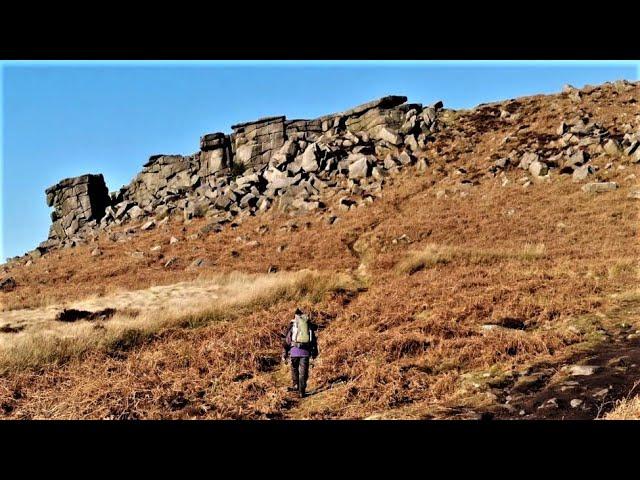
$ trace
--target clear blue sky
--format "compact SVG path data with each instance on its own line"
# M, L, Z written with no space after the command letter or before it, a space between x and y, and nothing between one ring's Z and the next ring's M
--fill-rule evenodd
M0 77L3 105L1 121L2 151L0 222L2 227L0 242L0 259L25 253L47 238L50 219L43 190L61 179L88 173L103 173L111 191L130 181L150 155L158 153L190 154L197 150L201 134L218 131L230 132L230 125L268 115L284 114L289 118L310 118L342 110L384 95L395 94L407 95L412 102L430 103L441 99L448 108L468 108L481 103L540 93L558 92L566 82L579 86L624 78L635 81L638 77L638 64L617 62L490 62L226 62L162 63L126 62L4 63Z

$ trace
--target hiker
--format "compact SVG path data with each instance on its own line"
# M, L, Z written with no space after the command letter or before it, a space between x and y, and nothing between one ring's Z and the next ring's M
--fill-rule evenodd
M290 356L292 386L288 388L288 391L298 391L301 398L305 396L310 362L317 357L318 353L316 333L317 326L310 321L308 316L301 309L297 308L286 332L283 343L284 352L282 357L285 364Z

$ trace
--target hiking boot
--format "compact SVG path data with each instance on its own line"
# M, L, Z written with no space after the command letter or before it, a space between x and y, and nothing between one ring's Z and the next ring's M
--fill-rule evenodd
M304 390L300 390L299 393L299 397L302 398L306 397L306 392Z

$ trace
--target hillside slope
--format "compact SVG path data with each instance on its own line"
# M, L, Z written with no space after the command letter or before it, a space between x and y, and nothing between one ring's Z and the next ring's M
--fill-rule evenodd
M595 418L609 411L631 391L640 371L640 292L638 288L638 193L640 122L640 84L619 82L546 96L533 96L481 106L468 111L441 111L439 132L414 156L425 161L385 175L378 196L347 209L330 189L323 195L327 210L292 213L274 208L212 230L210 218L172 218L146 232L134 222L117 226L85 243L12 262L2 268L16 285L0 293L0 413L9 418L476 418L481 415L511 418ZM279 363L280 334L297 304L312 311L320 325L320 356L311 376L309 397L301 400L286 392L287 369ZM55 316L68 307L90 310L115 309L101 318L62 322Z

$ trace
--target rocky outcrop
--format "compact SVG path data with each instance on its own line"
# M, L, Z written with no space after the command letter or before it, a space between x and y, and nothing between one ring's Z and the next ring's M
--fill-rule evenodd
M111 201L104 179L101 174L96 175L88 174L78 177L65 179L46 190L46 197L47 205L55 207L51 217L53 222L50 229L49 238L43 247L49 247L81 235L84 228L96 226L98 220L104 216L106 208L110 205Z
M151 156L131 183L108 195L102 175L89 175L65 180L47 190L47 203L54 208L50 238L41 245L39 251L56 246L72 246L115 225L136 222L129 230L160 227L167 217L177 215L188 221L199 216L208 219L201 233L206 234L221 231L223 223L240 223L243 218L274 208L292 215L313 211L323 212L331 202L341 211L354 209L379 197L389 175L411 166L417 175L433 168L434 175L450 175L450 180L465 190L477 185L479 176L501 177L503 186L510 184L504 172L520 167L524 176L517 181L526 188L534 181L549 180L552 175L567 174L576 182L604 179L594 158L640 162L640 134L636 125L629 122L610 131L595 122L579 107L565 117L554 133L531 137L528 126L522 126L508 135L491 155L485 172L469 172L463 168L451 169L442 164L433 166L426 152L447 156L447 162L455 161L460 153L472 151L475 138L501 125L515 123L520 117L521 101L516 100L479 106L462 116L443 108L442 101L430 106L407 102L405 96L387 96L344 111L312 119L288 119L284 116L273 116L234 125L231 133L217 132L205 134L200 139L200 150L190 155L159 154ZM598 90L582 91L567 87L565 94L578 101L598 94ZM443 142L458 142L462 146L458 154L442 149ZM328 224L335 220L334 210L325 215ZM610 187L589 187L584 190L600 191ZM618 88L629 89L631 84L623 83Z
M133 220L150 225L148 216L160 220L177 212L187 220L196 217L210 217L209 231L219 231L221 224L277 206L282 211L296 213L324 209L323 192L328 188L339 189L339 195L352 197L354 208L358 203L352 196L371 202L383 186L386 171L395 171L416 161L415 153L426 146L432 134L438 130L437 119L441 105L424 108L419 104L406 104L406 96L388 96L345 111L313 119L288 120L283 116L266 117L255 121L233 125L231 135L220 132L206 134L200 138L200 151L188 156L163 154L151 156L130 184L108 195L102 177L89 175L65 180L47 191L50 204L56 207L50 240L43 247L55 246L55 242L72 245L82 240L87 225L96 231ZM425 159L421 159L422 169L427 164Z

